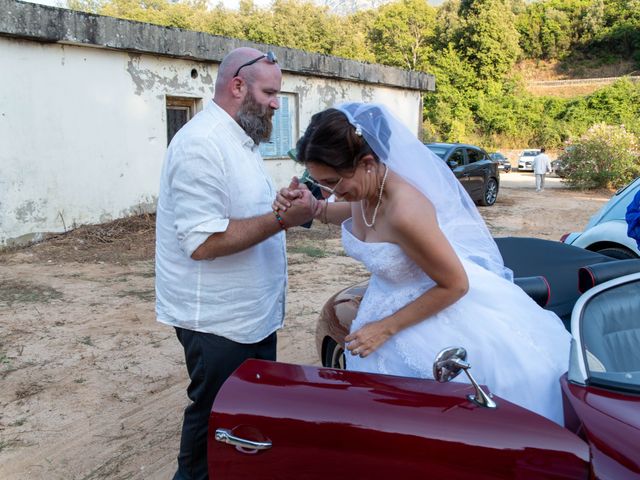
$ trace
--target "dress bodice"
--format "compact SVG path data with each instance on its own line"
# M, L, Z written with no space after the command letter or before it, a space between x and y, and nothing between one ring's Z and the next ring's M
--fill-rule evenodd
M352 220L348 219L342 225L342 242L346 253L353 258L363 263L372 274L389 283L414 283L421 280L427 280L425 273L402 249L398 244L387 242L378 242L372 243L359 240L352 232Z

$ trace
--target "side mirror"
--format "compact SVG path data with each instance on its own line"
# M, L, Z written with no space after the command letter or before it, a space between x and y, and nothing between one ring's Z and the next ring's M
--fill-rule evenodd
M448 166L452 169L454 169L459 166L459 162L458 162L454 160L448 160L447 162Z
M436 380L443 383L448 382L457 377L462 370L461 364L466 362L467 353L465 349L461 347L449 347L440 351L437 355L433 364L433 375Z
M497 408L497 404L482 389L468 371L472 366L466 361L467 353L465 349L461 347L449 347L440 351L436 357L433 366L433 375L436 380L440 382L447 382L455 378L463 370L475 389L475 394L467 395L467 399L479 406L490 408Z

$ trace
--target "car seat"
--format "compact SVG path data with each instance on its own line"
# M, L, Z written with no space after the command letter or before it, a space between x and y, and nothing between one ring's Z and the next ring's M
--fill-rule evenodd
M640 278L602 291L589 300L583 310L580 325L580 331L583 345L587 352L587 362L592 372L604 371L609 372L640 372Z

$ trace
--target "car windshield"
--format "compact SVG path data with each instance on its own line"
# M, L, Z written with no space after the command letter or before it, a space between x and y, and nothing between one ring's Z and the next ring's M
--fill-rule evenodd
M636 179L624 187L618 190L604 206L592 217L587 225L587 228L595 226L597 224L613 220L625 222L626 211L629 204L634 197L636 193L640 188L640 179Z
M637 184L640 183L640 178L637 178L635 179L626 185L617 190L615 194L617 196L621 194L625 191L630 187L635 184L635 186L636 190L639 185Z
M444 159L447 153L451 148L451 147L442 146L438 145L427 145L428 148L442 159Z
M522 156L537 156L539 152L535 151L524 151L522 154Z

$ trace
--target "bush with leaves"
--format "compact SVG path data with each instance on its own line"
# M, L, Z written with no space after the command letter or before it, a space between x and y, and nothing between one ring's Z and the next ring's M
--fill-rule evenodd
M564 180L571 186L577 188L617 188L625 185L640 174L640 145L638 137L632 133L627 131L623 125L612 126L601 123L593 126L576 142L569 148L563 156L563 160L567 174Z

